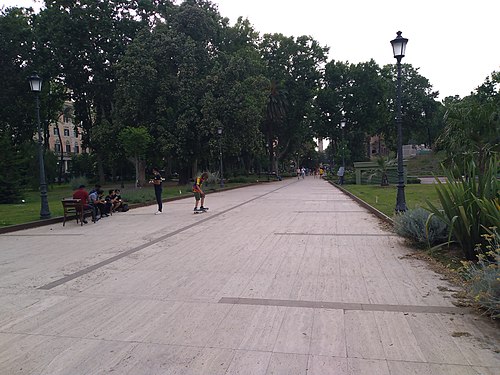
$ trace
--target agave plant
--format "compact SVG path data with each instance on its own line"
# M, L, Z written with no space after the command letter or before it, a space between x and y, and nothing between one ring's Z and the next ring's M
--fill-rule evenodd
M499 213L494 211L497 209L500 184L496 177L497 161L494 157L488 163L483 173L479 173L477 166L473 161L468 162L465 175L461 175L457 169L443 169L447 179L446 183L441 182L436 177L438 198L441 204L440 209L427 200L428 209L431 213L430 218L434 215L438 217L448 225L449 229L448 244L455 240L461 247L467 260L475 260L477 244L483 242L482 236L485 232L484 227L490 227L499 226Z

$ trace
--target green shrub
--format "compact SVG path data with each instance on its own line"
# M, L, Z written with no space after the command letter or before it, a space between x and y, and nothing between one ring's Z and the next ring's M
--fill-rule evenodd
M123 200L129 203L134 203L155 202L155 199L156 200L153 189L132 189L134 190L129 190L122 192L122 196Z
M412 176L408 176L407 179L407 184L420 184L421 182L421 181L418 177Z
M442 208L438 208L428 201L429 210L449 226L449 238L453 237L463 250L466 259L474 260L476 256L476 245L484 241L482 236L485 232L484 228L491 227L498 225L498 214L494 214L500 183L496 177L497 161L493 158L488 163L483 173L479 173L479 169L473 161L467 162L464 174L457 168L451 169L443 169L447 179L446 183L437 180L436 188Z
M75 177L70 180L70 185L73 190L75 190L79 188L79 186L83 185L88 186L89 184L89 182L87 178L83 176L79 176L81 177Z
M395 229L397 234L409 239L421 245L428 246L443 242L448 238L448 226L441 220L435 216L434 216L429 219L430 213L426 210L422 208L417 208L415 209L406 211L406 212L395 217Z
M464 262L463 273L466 279L466 291L486 312L494 318L500 318L500 235L494 227L487 234L483 235L487 244L484 246L479 245L475 250L479 253L477 262Z
M238 176L230 179L228 179L228 182L235 183L250 183L254 182L259 178L257 178L254 176Z

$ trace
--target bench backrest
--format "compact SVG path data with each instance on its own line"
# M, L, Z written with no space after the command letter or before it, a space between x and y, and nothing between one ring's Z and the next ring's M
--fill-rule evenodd
M62 199L62 202L61 200L64 209L73 208L79 210L81 210L82 209L84 205L83 202L82 203L80 199Z

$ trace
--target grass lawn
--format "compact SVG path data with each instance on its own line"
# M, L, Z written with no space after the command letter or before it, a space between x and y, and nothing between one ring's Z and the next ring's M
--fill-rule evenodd
M387 215L388 217L393 217L396 201L397 191L397 187L393 185L386 187L382 187L378 185L344 185L343 187L350 192ZM437 196L436 190L434 185L411 184L404 187L407 207L411 209L418 207L426 207L426 200L428 200L434 204L440 206Z
M0 227L25 223L39 220L41 203L39 191L27 191L24 195L25 203L17 204L0 204ZM57 217L63 215L61 199L71 197L73 192L69 185L54 185L49 188L48 196L49 208L51 213L51 217ZM126 187L121 190L122 198L128 203L151 202L152 205L156 203L153 186L148 186L138 189L131 187ZM178 186L176 183L166 182L163 187L163 199L181 196L192 196L191 185ZM109 189L119 188L119 185L102 186L106 196ZM215 191L219 186L210 185L205 187L205 192ZM244 183L226 183L226 188L242 185Z

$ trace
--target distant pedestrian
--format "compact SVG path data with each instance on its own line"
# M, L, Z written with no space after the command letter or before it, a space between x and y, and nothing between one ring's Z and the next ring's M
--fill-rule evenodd
M340 166L338 170L337 175L339 178L338 183L341 185L345 184L344 183L344 178L345 168L342 166Z
M296 169L297 178L299 181L301 174L301 169L299 168Z
M322 178L324 173L323 167L322 169L320 166L319 171L319 177Z
M160 174L159 170L157 168L153 168L153 172L154 176L149 182L153 184L154 186L156 200L158 205L158 209L155 215L158 215L162 213L162 183L164 180Z

